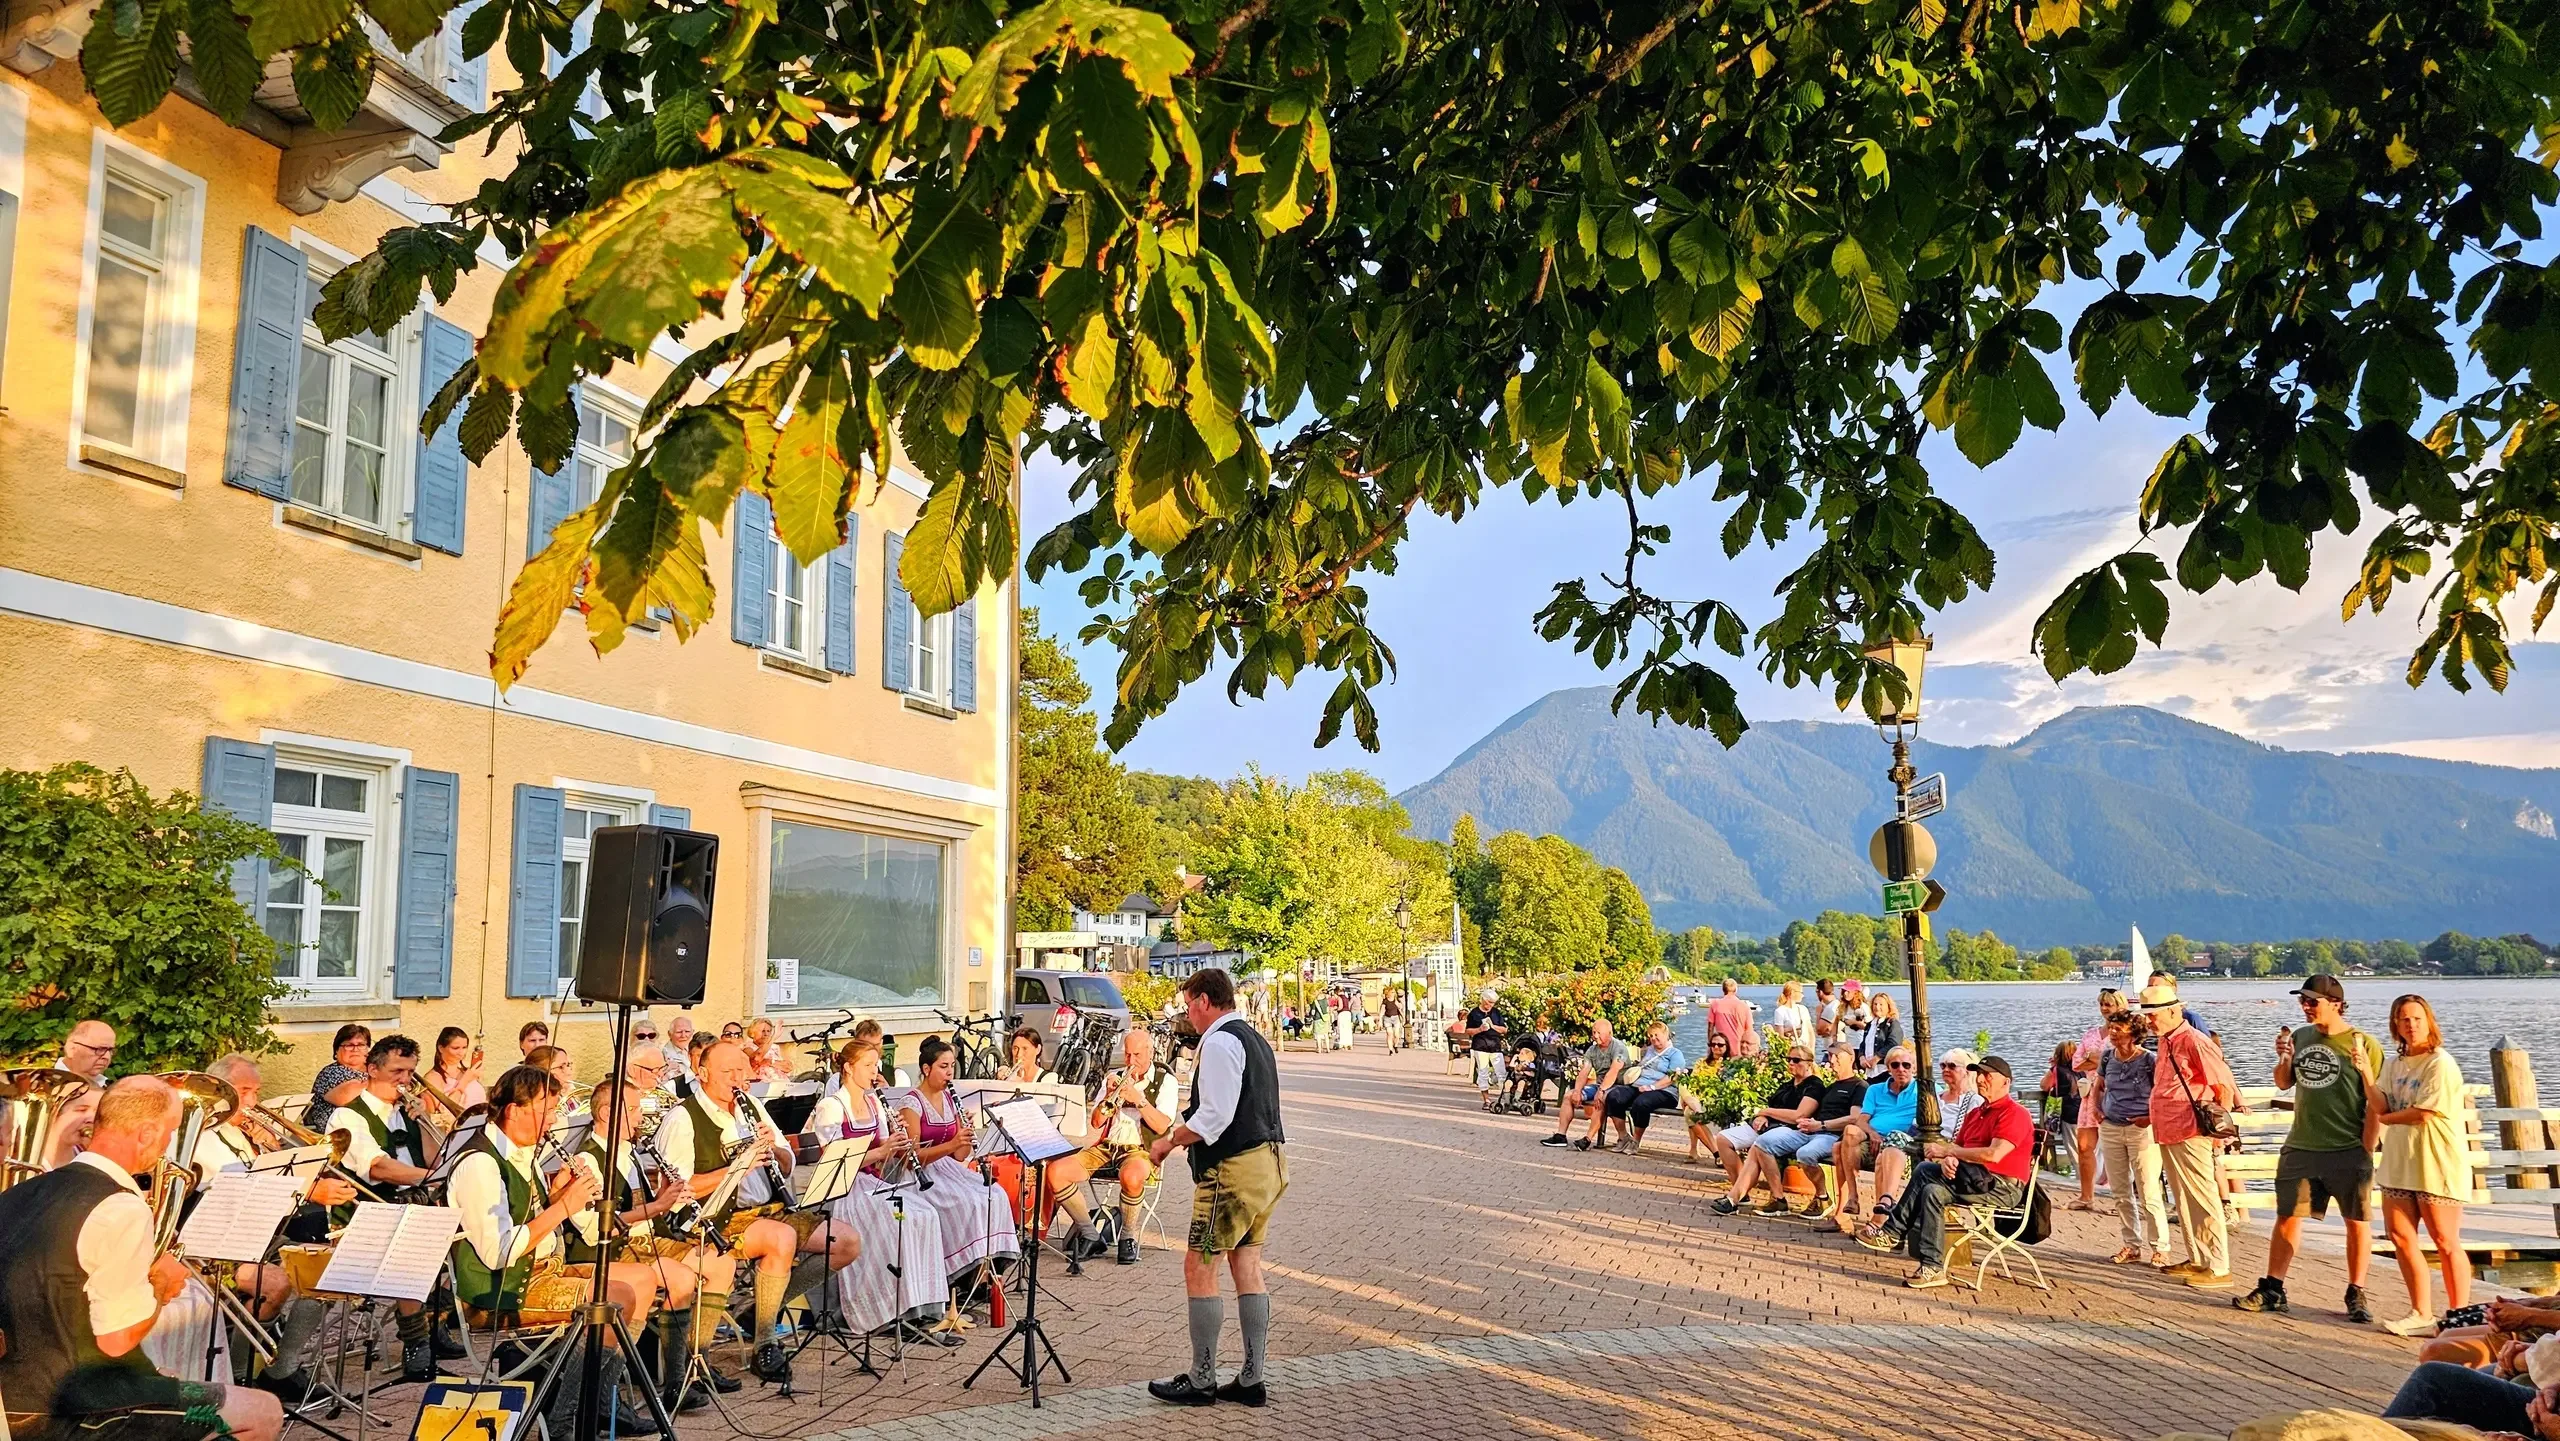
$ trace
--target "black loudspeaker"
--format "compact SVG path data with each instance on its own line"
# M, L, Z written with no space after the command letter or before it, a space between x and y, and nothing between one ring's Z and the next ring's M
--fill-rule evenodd
M710 834L647 825L601 827L591 834L582 939L574 990L581 1000L613 1004L693 1006L702 1003L707 972L718 839Z

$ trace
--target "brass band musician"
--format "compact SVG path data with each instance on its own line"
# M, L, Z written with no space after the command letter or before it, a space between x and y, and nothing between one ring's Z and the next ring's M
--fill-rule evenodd
M142 1075L117 1082L103 1095L87 1149L64 1165L0 1191L0 1336L0 1398L5 1398L8 1425L18 1441L187 1441L227 1434L245 1441L275 1441L283 1413L276 1396L248 1388L180 1381L160 1373L142 1349L164 1306L186 1286L190 1275L175 1255L152 1255L153 1216L134 1175L157 1168L180 1123L180 1097L165 1081Z
M778 1217L762 1213L790 1201L782 1187L793 1160L792 1150L744 1089L752 1068L741 1045L723 1038L704 1052L693 1094L667 1111L654 1140L670 1171L692 1197L712 1194L733 1164L747 1167L724 1214L707 1218L706 1224L722 1226L736 1258L755 1261L750 1320L750 1369L763 1381L787 1384L791 1370L782 1347L774 1338L775 1326L787 1298L804 1293L831 1272L851 1263L859 1253L859 1239L849 1231L822 1232L820 1216L782 1209ZM705 1305L729 1305L730 1298L705 1288Z
M308 1388L301 1371L302 1356L323 1322L324 1311L319 1302L294 1296L281 1265L244 1265L233 1272L232 1287L252 1304L259 1321L277 1323L276 1356L254 1383L290 1402L302 1400ZM207 1072L232 1086L239 1104L230 1116L200 1133L190 1161L201 1184L209 1184L218 1172L243 1170L259 1153L291 1147L292 1139L276 1133L258 1111L263 1089L261 1071L247 1055L234 1052L215 1061ZM326 1233L321 1208L352 1202L356 1194L351 1182L325 1174L311 1182L306 1210L287 1223L287 1234L315 1240Z
M412 1100L420 1049L413 1039L394 1033L375 1042L367 1055L365 1087L348 1103L331 1112L322 1131L348 1131L350 1141L342 1164L381 1194L425 1182L435 1159L424 1138L420 1101ZM402 1346L402 1380L422 1383L433 1379L435 1355L430 1322L420 1302L397 1301L397 1330ZM332 1224L342 1225L353 1216L351 1200L331 1211Z
M664 1296L664 1305L652 1319L643 1347L643 1360L669 1414L698 1410L711 1403L698 1387L679 1391L690 1359L710 1344L716 1324L695 1329L693 1311L697 1293L727 1296L733 1288L736 1258L674 1233L665 1218L693 1200L685 1186L652 1175L638 1146L648 1134L652 1116L642 1110L643 1087L628 1081L621 1086L620 1137L611 1171L606 1168L606 1139L600 1130L614 1118L613 1083L598 1084L589 1099L599 1130L591 1133L581 1152L605 1180L600 1206L579 1213L569 1248L571 1259L590 1265L599 1259L599 1210L607 1205L615 1211L624 1237L612 1259L648 1268ZM736 1391L743 1383L708 1366L713 1388Z

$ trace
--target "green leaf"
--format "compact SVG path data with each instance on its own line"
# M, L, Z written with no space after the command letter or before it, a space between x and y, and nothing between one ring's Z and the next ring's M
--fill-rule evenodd
M962 493L968 488L964 482L938 486L906 535L898 576L919 610L930 616L952 611L969 598L968 569L960 518Z
M249 13L248 43L255 56L266 57L291 48L315 44L343 29L355 14L354 0L260 0Z
M880 232L849 201L850 179L831 164L787 151L753 151L725 159L727 183L740 211L756 221L783 249L815 270L828 287L854 300L867 313L877 316L893 279L893 254Z
M112 125L126 125L143 118L157 106L173 84L179 59L180 19L186 8L184 0L144 0L132 33L121 33L115 23L92 23L81 48L80 61L86 86Z
M851 385L840 357L824 353L803 385L773 450L769 485L776 533L804 564L813 562L842 541L852 473L846 456L840 449L840 428Z
M360 27L348 26L322 45L306 45L294 51L291 68L296 94L315 127L326 132L341 129L356 116L372 86L375 67L374 49Z
M248 42L248 22L236 12L228 0L192 0L188 24L188 64L211 109L227 123L237 123L245 116L255 90L263 78L263 70Z
M1954 435L1960 451L1977 466L1988 466L2012 449L2021 431L2023 417L2014 389L2006 376L1977 376L1966 389L1954 412Z
M442 0L363 0L365 11L384 28L396 49L408 50L440 32L445 10L450 7Z
M553 530L549 544L517 573L499 615L491 656L492 674L502 692L523 676L532 658L554 632L565 609L572 605L589 568L589 553L602 516L595 504L563 518Z
M638 353L668 329L699 317L707 306L727 295L747 254L728 195L712 166L649 175L541 237L500 284L479 352L485 374L513 388L528 387L547 365L551 346L572 326Z
M889 301L902 325L907 354L927 369L943 370L958 366L975 344L979 332L985 246L994 232L984 216L938 192L918 198L907 224L899 253L899 271Z

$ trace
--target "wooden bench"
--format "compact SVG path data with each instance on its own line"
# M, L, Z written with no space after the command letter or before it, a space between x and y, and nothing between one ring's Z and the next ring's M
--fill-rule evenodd
M2560 1149L2505 1149L2490 1145L2487 1128L2501 1123L2560 1122L2560 1108L2503 1108L2485 1104L2491 1096L2487 1085L2466 1085L2462 1121L2472 1179L2471 1204L2512 1203L2555 1204L2555 1231L2560 1233L2560 1190L2549 1189L2552 1168L2560 1166ZM2273 1182L2279 1154L2292 1120L2290 1093L2259 1085L2241 1089L2245 1109L2235 1116L2241 1132L2241 1151L2221 1157L2223 1175L2242 1179L2243 1189L2229 1201L2251 1212L2272 1210L2275 1204ZM2543 1187L2518 1184L2529 1177L2543 1180ZM2372 1214L2379 1215L2378 1187Z

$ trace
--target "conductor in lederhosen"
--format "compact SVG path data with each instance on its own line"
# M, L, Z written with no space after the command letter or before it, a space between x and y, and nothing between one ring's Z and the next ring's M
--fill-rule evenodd
M1270 1303L1260 1261L1268 1223L1287 1185L1275 1057L1267 1040L1238 1016L1233 979L1222 969L1204 969L1187 978L1179 989L1188 1018L1201 1039L1191 1098L1174 1129L1150 1144L1150 1156L1159 1166L1174 1147L1186 1147L1194 1184L1193 1213L1183 1260L1192 1358L1188 1372L1148 1383L1151 1396L1176 1405L1206 1405L1221 1401L1263 1406ZM1224 1385L1217 1380L1217 1350L1224 1317L1216 1262L1223 1255L1234 1279L1243 1349L1243 1367Z

